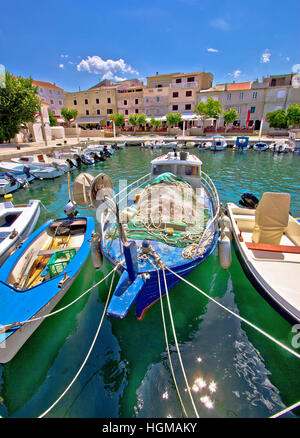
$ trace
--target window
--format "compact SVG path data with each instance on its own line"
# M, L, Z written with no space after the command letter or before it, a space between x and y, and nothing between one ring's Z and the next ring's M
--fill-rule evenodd
M135 109L135 113L137 113L138 115L139 111L138 109L137 109Z
M192 91L186 91L186 97L191 97L192 95Z
M252 114L255 113L255 107L251 107L250 113Z
M239 97L240 100L243 100L244 93L242 92L240 92Z
M195 78L193 77L188 77L187 80L187 82L194 82L195 80Z
M176 78L176 83L181 83L182 81L179 77L177 80Z
M227 95L227 100L231 100L231 93L230 93L228 94Z
M156 102L159 102L160 101L160 97L156 97Z
M49 93L52 94L52 90L50 88Z
M172 98L176 98L180 95L179 94L178 92L173 92L172 96L174 97Z
M86 115L89 115L89 110L86 110Z
M173 105L172 108L173 111L177 111L178 109L178 105Z
M111 103L111 98L107 98L107 103Z
M60 99L59 101L59 105L62 105L62 101Z
M135 99L135 104L138 104L138 99Z
M99 104L100 103L99 98L96 98L96 104Z
M185 110L191 110L191 104L185 104Z
M124 100L124 105L127 105L127 100Z
M41 88L40 87L39 92L43 92L43 88Z
M51 104L54 104L54 102L52 98L50 101Z
M128 115L128 110L126 109L125 111L125 115Z
M59 89L57 93L60 95L60 92Z
M147 96L145 100L146 102L147 104L149 102L149 98Z
M257 94L258 94L256 90L255 93L254 91L252 96L254 100L255 99L257 98Z
M107 109L107 114L112 114L113 112L113 110L111 109Z
M85 99L85 104L88 104L88 99Z
M100 109L98 109L96 111L98 116L99 114L100 116Z
M73 104L76 105L77 105L77 100L73 100Z

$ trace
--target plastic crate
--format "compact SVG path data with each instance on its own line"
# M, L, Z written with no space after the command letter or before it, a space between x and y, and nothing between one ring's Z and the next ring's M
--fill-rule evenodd
M70 249L68 249L55 252L49 261L47 265L50 275L51 278L60 274L65 268L75 255L77 251L73 248Z

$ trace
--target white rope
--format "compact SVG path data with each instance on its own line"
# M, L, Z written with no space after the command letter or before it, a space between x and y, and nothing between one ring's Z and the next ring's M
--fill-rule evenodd
M159 290L160 296L160 300L162 316L164 331L166 345L168 356L171 372L179 400L183 411L186 417L188 418L188 414L187 413L180 394L175 375L171 357L168 343L169 344L166 327L164 312L163 305L161 287L159 271L159 270L155 265L155 267L157 271Z
M7 328L11 328L14 325L18 325L20 326L24 324L29 323L35 322L39 320L49 318L47 317L53 316L57 314L66 309L74 304L84 296L108 278L111 274L115 272L121 264L121 263L117 265L116 265L114 269L108 273L105 277L95 284L90 288L84 292L78 297L70 303L63 307L49 314L27 320L20 322L16 322L11 324L7 324L0 327L1 329L0 333L5 331Z
M296 408L300 406L300 401L298 401L298 402L287 408L268 418L277 418L281 416L286 413L287 413Z
M284 349L299 359L300 359L300 354L296 353L296 352L285 345L255 325L239 315L229 309L211 297L196 286L191 283L187 280L179 275L168 267L169 266L164 265L164 267L181 280L183 281L195 289L202 294L207 298L212 301L223 309L239 319L253 328Z
M75 382L85 365L93 349L101 328L108 304L111 293L113 283L115 275L116 270L114 270L113 276L111 282L107 298L101 319L99 324L94 338L86 356L81 366L72 380L65 390L55 402L45 411L37 418L42 418L48 414L59 402L69 390Z
M167 286L165 273L164 266L162 266L162 269L164 280L166 295L169 309L169 313L173 332L176 347L182 371L187 388L193 407L197 418L199 418L199 415L196 408L190 389L189 383L188 383L181 356L178 344L173 320L171 307L169 299L168 288Z

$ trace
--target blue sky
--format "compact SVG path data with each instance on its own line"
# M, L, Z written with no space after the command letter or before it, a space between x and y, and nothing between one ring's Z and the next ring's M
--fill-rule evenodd
M193 0L129 0L123 1L65 0L46 2L18 1L1 3L0 38L0 62L9 71L17 75L31 76L35 79L53 82L68 91L84 90L92 86L104 77L113 79L138 77L142 80L157 73L208 71L214 74L214 83L254 80L270 74L282 74L291 72L293 67L300 64L300 0L259 0L240 1L234 0L211 1Z

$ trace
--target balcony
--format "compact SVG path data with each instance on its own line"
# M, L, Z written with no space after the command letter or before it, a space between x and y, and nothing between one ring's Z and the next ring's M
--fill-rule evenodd
M175 83L170 84L170 88L185 88L196 87L198 86L198 82L194 81L194 82Z

